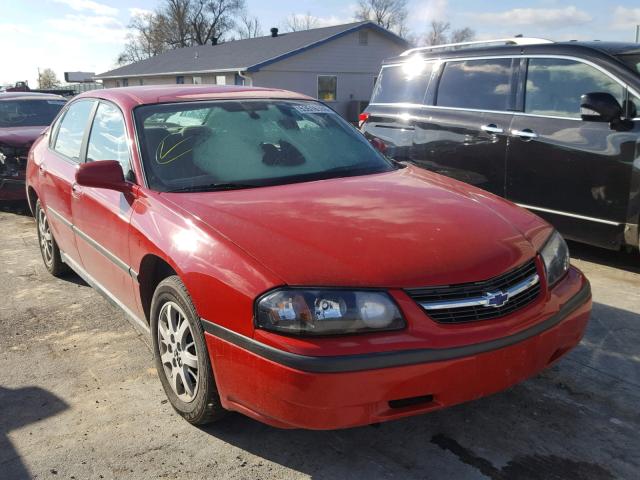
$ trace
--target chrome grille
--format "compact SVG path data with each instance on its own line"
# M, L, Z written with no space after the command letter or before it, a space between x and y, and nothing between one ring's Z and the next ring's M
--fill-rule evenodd
M409 296L417 302L433 320L443 323L461 323L492 319L508 315L530 304L539 296L541 288L535 260L532 260L509 272L485 281L453 285L410 289L406 290Z

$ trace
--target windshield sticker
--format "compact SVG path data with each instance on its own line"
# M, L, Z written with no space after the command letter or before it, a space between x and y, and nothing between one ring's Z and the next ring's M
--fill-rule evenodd
M294 107L298 112L308 114L328 114L335 113L331 109L321 104L309 104L307 105L295 105Z

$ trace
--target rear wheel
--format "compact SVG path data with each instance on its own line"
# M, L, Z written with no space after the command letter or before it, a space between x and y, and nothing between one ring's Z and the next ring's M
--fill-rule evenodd
M161 282L154 293L151 309L151 328L155 365L167 397L175 410L188 421L195 425L207 424L220 418L227 412L221 406L214 379L201 323L185 287L178 276L171 276Z
M52 234L46 213L39 200L36 201L36 220L38 236L39 246L46 269L54 276L61 276L68 272L68 266L62 261L59 248Z

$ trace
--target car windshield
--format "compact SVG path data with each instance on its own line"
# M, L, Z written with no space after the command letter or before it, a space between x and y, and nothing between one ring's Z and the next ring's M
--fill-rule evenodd
M319 102L280 100L231 100L223 101L147 105L136 108L135 117L147 182L153 190L168 192L246 188L383 172L396 168L394 164L371 146L364 136L333 111Z
M54 99L28 99L4 100L0 101L0 127L39 126L48 126L66 102L62 99Z

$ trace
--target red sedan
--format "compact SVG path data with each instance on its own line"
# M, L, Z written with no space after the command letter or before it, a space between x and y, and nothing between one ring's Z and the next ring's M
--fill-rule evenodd
M427 412L497 392L536 374L553 363L580 342L592 307L589 283L570 263L567 246L561 236L539 217L474 187L386 158L357 131L326 106L310 98L280 90L237 87L160 86L86 92L70 102L29 152L27 194L35 215L43 260L50 273L60 275L69 267L125 311L137 326L151 334L158 376L172 405L187 420L198 425L218 418L230 409L275 426L330 429L369 424Z

